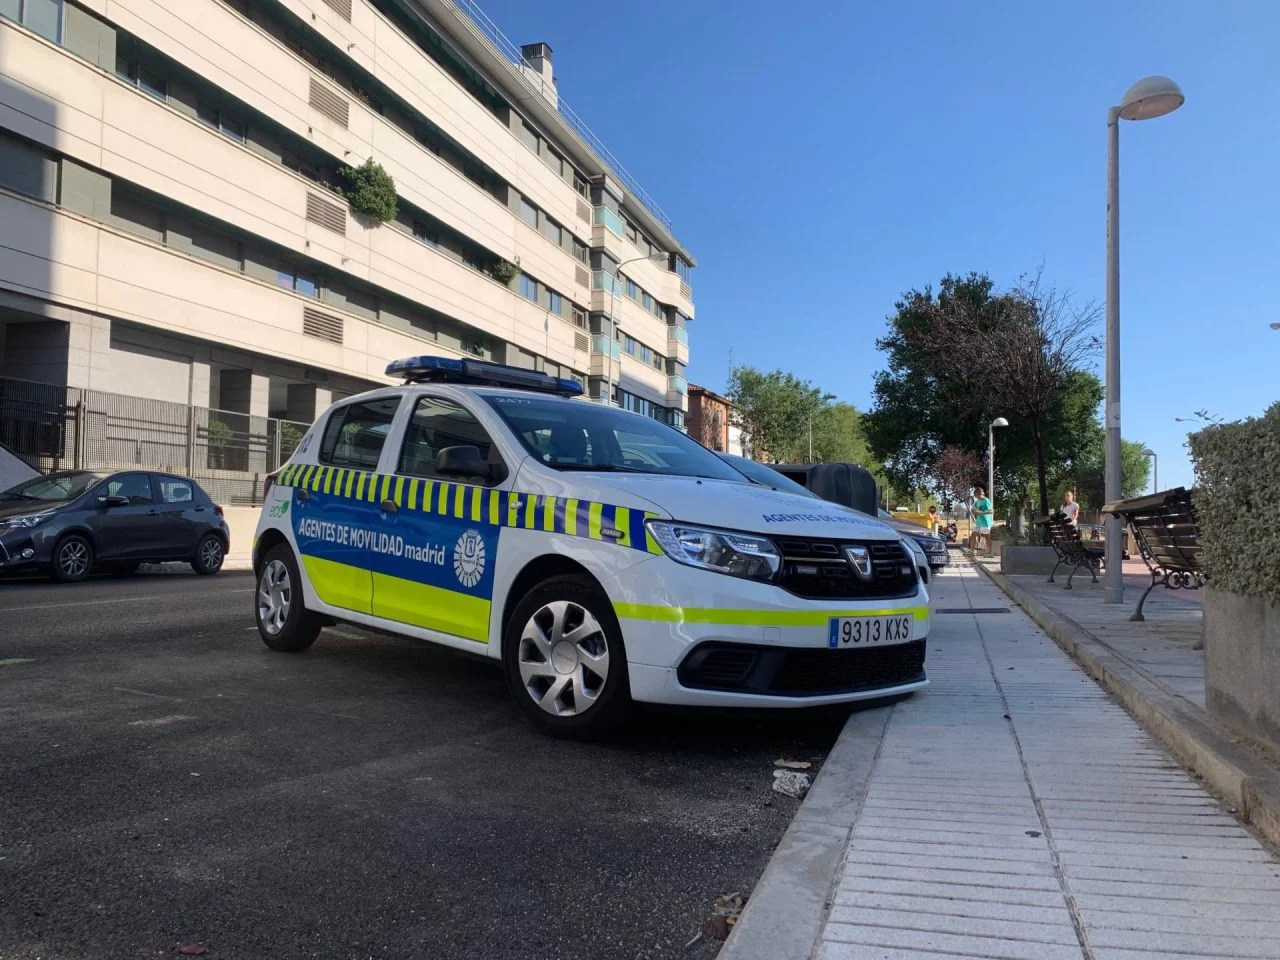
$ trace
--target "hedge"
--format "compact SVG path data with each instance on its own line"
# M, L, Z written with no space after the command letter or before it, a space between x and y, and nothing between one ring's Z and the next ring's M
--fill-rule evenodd
M1233 423L1209 426L1188 438L1197 477L1195 500L1203 549L1202 560L1214 588L1261 599L1280 607L1280 506L1280 402L1276 402L1262 416Z
M382 166L371 158L358 167L343 166L339 171L351 188L343 193L354 210L383 224L396 218L398 205L394 180Z

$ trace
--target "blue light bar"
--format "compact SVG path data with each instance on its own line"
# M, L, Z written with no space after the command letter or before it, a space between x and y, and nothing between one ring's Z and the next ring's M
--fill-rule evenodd
M553 377L547 374L507 365L475 360L466 360L434 356L419 356L392 361L386 368L386 375L404 379L406 383L431 382L443 382L502 387L548 393L564 396L577 396L583 393L582 385L571 379Z

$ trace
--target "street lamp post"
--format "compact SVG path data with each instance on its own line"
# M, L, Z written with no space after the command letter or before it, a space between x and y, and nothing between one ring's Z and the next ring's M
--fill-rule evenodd
M613 355L617 339L616 335L617 331L616 322L614 316L614 305L616 288L619 282L617 274L624 267L632 263L647 261L659 262L668 260L670 255L664 251L648 255L629 259L618 264L614 271L613 280L610 286L610 293L609 316L610 328L608 333L609 351L608 373L606 379L606 394L605 401L609 404L613 404Z
M1143 450L1142 456L1151 458L1153 463L1153 493L1159 492L1158 475L1158 457L1155 451L1148 448Z
M808 456L807 463L813 464L813 418L814 410L811 408L809 412L808 423ZM818 401L819 405L830 401L836 399L835 395L828 393L822 395Z
M1136 82L1125 94L1119 106L1108 109L1106 279L1106 387L1105 500L1110 503L1121 499L1121 405L1120 382L1119 301L1119 119L1142 120L1159 117L1180 107L1186 99L1177 84L1165 77L1151 76ZM1119 603L1123 601L1122 558L1123 554L1121 517L1110 513L1106 519L1104 602Z
M988 481L987 496L991 501L993 509L992 514L992 519L994 523L994 428L1009 426L1007 419L1003 417L997 417L989 424L988 451Z

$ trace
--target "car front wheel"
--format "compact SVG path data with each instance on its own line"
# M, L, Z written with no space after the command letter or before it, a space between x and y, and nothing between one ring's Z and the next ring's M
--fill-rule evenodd
M94 559L93 546L86 537L78 534L69 534L61 539L55 546L53 557L52 572L57 580L65 582L77 582L85 579L92 570Z
M606 596L590 579L580 576L560 576L538 585L519 602L508 625L503 645L504 665L509 688L526 717L544 734L567 739L598 739L613 731L625 718L631 705L626 655L618 621Z
M284 543L271 549L264 558L258 575L255 596L256 619L261 638L270 649L282 652L297 652L307 649L315 640L322 626L321 618L305 609L298 566L292 550Z

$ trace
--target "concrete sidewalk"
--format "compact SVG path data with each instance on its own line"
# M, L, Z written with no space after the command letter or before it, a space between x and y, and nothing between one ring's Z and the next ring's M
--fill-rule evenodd
M962 561L933 585L936 616L929 649L930 689L891 707L855 714L814 787L820 808L809 813L807 800L721 955L726 960L818 957L822 960L941 960L945 957L993 957L1008 960L1153 960L1171 957L1280 957L1280 863L1037 626L972 566ZM825 913L815 921L795 891L824 882ZM780 890L790 887L794 921L778 909ZM876 750L867 749L878 718L883 734ZM842 858L828 859L837 838L844 846ZM849 829L838 832L842 811Z

